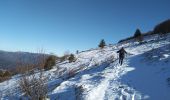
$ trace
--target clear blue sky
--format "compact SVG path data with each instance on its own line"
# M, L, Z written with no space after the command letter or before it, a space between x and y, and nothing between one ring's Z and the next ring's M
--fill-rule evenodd
M20 51L37 52L35 51L43 47L47 53L53 52L59 55L68 50L71 52L75 52L77 50L84 50L97 47L98 44L101 39L105 39L108 44L115 43L121 39L133 35L136 28L140 28L142 32L146 32L153 29L154 26L160 22L170 18L170 0L0 0L0 50L13 51Z

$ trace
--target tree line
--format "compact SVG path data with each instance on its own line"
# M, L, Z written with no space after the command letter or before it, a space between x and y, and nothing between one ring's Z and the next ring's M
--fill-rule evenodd
M168 33L170 33L170 19L166 20L156 25L153 29L153 30L146 33L142 33L140 29L139 28L137 29L136 30L133 36L129 37L125 39L120 40L118 43L119 43L129 40L134 39L140 42L144 41L143 40L143 36L152 35L152 34L156 34L161 35L159 36L166 35Z

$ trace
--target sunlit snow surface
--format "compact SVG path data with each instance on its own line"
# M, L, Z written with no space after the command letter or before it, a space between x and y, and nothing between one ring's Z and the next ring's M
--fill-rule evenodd
M143 40L148 42L147 43L139 44L138 42L130 41L126 43L117 44L108 46L103 49L104 50L98 49L93 49L86 51L80 53L76 55L77 59L76 62L70 63L66 61L58 64L59 68L55 67L51 70L44 72L44 74L48 79L48 86L49 88L48 97L53 100L57 99L58 100L76 100L79 96L83 100L144 100L142 99L151 100L170 100L170 86L167 80L170 76L170 34L165 38L158 38L156 34L155 36L148 36ZM17 82L20 78L20 75L12 77L10 80L0 83L0 89L3 99L19 99L22 93L19 91ZM116 51L120 49L121 47L125 47L125 50L129 53L126 58L122 66L121 67L118 63ZM76 87L82 86L82 91L77 94ZM77 74L71 77L68 77L70 71L73 71Z

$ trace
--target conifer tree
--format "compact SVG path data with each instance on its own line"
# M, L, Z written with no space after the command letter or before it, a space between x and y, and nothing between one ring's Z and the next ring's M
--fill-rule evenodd
M100 48L104 48L106 45L105 41L103 40L105 39L102 39L99 45Z
M142 35L140 30L138 29L137 29L134 35L135 38L141 36Z

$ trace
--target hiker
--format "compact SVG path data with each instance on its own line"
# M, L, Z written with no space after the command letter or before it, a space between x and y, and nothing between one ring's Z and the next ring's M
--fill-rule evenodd
M123 46L119 51L116 52L119 53L119 64L121 64L122 65L124 57L125 57L125 52L126 54L128 53L124 50Z

